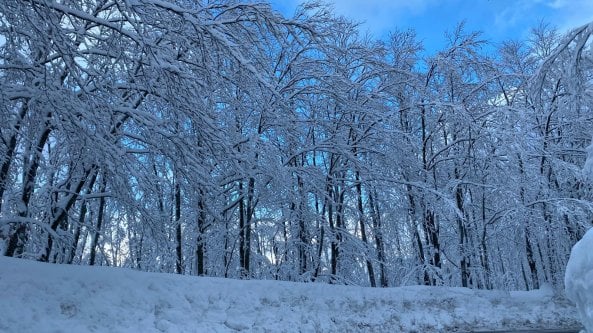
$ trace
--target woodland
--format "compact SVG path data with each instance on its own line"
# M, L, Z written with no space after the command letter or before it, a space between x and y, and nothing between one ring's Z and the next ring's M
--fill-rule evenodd
M4 0L0 2L0 254L60 264L115 266L145 271L244 279L261 279L387 287L409 285L458 286L483 289L530 290L548 284L561 288L571 248L593 224L592 160L586 158L593 131L593 22L563 33L545 24L535 27L527 39L492 43L460 24L445 35L447 47L428 55L413 31L394 31L382 41L361 33L358 25L334 14L331 8L315 1L302 5L292 18L285 17L266 4L222 0Z

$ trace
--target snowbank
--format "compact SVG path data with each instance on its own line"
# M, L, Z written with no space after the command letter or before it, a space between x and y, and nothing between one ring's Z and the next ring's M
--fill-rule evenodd
M478 291L460 288L405 287L401 288L378 289L269 281L244 281L136 272L123 269L57 265L0 257L0 332L222 332L462 332L511 328L554 327L573 327L577 325L575 309L568 301L558 296L550 289L527 292Z
M585 327L587 332L593 333L593 227L585 235L572 249L565 275L565 284L566 294L577 306L579 315L582 323Z

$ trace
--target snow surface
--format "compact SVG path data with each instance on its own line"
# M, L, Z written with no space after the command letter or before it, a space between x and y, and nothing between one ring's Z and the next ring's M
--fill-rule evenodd
M578 311L582 324L585 326L586 332L593 333L593 227L585 235L572 249L565 275L565 283L566 295L577 305Z
M0 256L0 332L238 332L461 332L515 328L552 327L578 327L576 309L566 299L549 288L527 292L479 291L462 288L429 287L417 286L381 289L269 281L247 281L139 272L126 269L82 266L53 265Z

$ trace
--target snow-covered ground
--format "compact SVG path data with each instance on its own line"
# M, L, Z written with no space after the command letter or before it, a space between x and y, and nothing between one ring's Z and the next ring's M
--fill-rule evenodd
M550 289L527 292L478 291L461 288L409 287L382 289L266 281L244 281L163 274L145 273L124 269L43 264L31 261L0 257L0 332L207 332L462 332L508 328L555 327L578 327L576 310L567 300Z
M593 227L585 235L572 249L570 258L567 267L565 278L566 295L576 303L581 320L585 327L587 332L593 333Z

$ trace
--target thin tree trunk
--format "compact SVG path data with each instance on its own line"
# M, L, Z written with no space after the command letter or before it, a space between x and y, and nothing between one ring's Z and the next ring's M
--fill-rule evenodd
M239 191L244 197L240 199L239 206L239 244L241 276L245 278L249 277L250 273L251 230L251 225L253 206L254 179L249 177L247 188L247 193L245 193L244 188L243 181L239 181Z
M320 211L320 202L318 194L316 192L314 201L315 207L315 212L317 217L317 230L319 230L319 234L317 250L316 257L316 265L313 277L314 282L318 278L321 270L322 257L324 245L325 230L324 227L324 218L327 200L327 197ZM312 160L312 164L315 169L317 167L316 154L317 153L313 152ZM315 139L314 130L312 130L312 136L313 144L315 144Z
M386 261L386 256L384 246L384 242L382 232L382 226L380 213L378 205L376 201L376 193L374 196L373 193L369 193L369 202L372 212L373 229L373 233L375 237L375 242L380 271L380 284L382 288L388 287L388 279L385 265Z
M178 182L176 182L175 187L175 215L176 237L176 274L184 274L183 264L182 241L181 213L181 191L180 186Z
M95 265L96 257L96 253L98 245L98 239L101 232L104 218L105 204L105 197L101 197L99 200L99 207L96 228L92 236L90 248L90 254L89 265ZM103 178L100 185L99 192L104 194L106 187L107 181L103 173Z
M308 262L307 249L309 242L305 222L305 202L306 198L304 192L304 186L302 178L299 176L297 176L297 182L299 199L298 210L296 213L298 222L298 234L299 242L298 246L299 266L299 275L302 275L306 273L308 269Z
M93 168L89 168L79 180L74 189L72 189L72 181L67 186L68 194L58 202L57 206L52 208L52 218L50 225L51 230L56 231L59 226L64 224L67 219L68 213L73 206L86 181L91 174L96 172ZM48 261L53 245L53 237L49 233L46 246L44 253L40 256L39 261L46 262Z
M197 275L202 276L206 275L205 263L204 242L205 237L204 236L206 228L206 219L204 197L204 191L199 188L199 192L197 224L198 231L196 249L196 261Z
M229 224L230 224L228 220L225 215L224 219L225 223L224 244L224 252L223 256L224 268L224 278L228 278L229 273L228 275L229 268L232 258L233 252L229 248Z
M320 216L321 222L318 221L318 225L319 235L316 260L317 260L316 267L314 274L314 280L316 280L319 276L321 269L322 256L324 247L325 229L323 223L326 207L325 202L320 212L319 205L319 199L316 194L315 199L315 208L317 216Z
M252 221L254 217L255 202L254 195L255 180L252 176L248 182L248 193L246 209L246 224L244 229L245 237L245 257L244 255L245 262L245 266L244 266L247 277L250 277L251 272L250 267L251 249L252 225Z
M530 271L531 279L531 284L530 286L526 278L526 288L529 290L531 286L533 289L539 288L539 284L538 273L536 263L534 258L534 254L529 234L528 226L526 225L524 229L525 248L528 265ZM522 177L525 174L523 161L520 155L518 153L518 162L519 172ZM525 190L522 185L519 189L519 193L522 204L525 204L526 200L525 195Z
M525 229L525 237L526 251L527 259L529 267L531 274L531 280L532 284L531 285L532 289L538 289L539 287L539 281L537 268L536 263L534 258L534 254L532 246L527 229ZM529 285L528 288L529 290Z
M469 265L467 256L466 251L466 241L467 243L466 237L467 235L465 225L463 220L461 217L457 217L458 228L459 236L459 250L461 253L460 266L460 270L462 285L462 287L468 287L469 285L470 274L469 273ZM457 208L461 214L464 214L463 200L463 189L458 186L456 190L456 202ZM457 177L457 169L455 169L455 173Z
M360 173L356 170L356 182L357 198L357 202L359 217L359 221L362 241L365 247L368 246L368 242L366 232L366 227L364 222L365 218L364 213L362 186L360 178ZM367 257L366 262L367 270L369 278L370 286L372 287L376 287L375 275L372 263Z
M72 244L71 243L70 252L68 258L66 262L68 264L72 264L75 257L80 239L81 229L84 222L87 211L87 205L86 201L83 201L79 214L79 218L78 223L75 227Z
M431 280L426 267L427 264L422 241L419 230L421 228L420 224L416 220L416 213L417 209L415 199L412 192L411 188L408 184L407 189L407 194L409 203L408 216L410 220L411 227L413 227L413 241L416 243L419 263L422 268L423 278L423 283L426 285L431 285Z
M246 277L247 273L245 253L246 245L245 233L244 229L246 228L246 219L245 202L245 198L241 197L239 204L239 262L240 260L241 277ZM245 196L243 183L242 179L239 183L239 192L241 196Z
M7 185L7 180L11 165L13 160L14 154L17 144L17 140L23 120L28 110L28 105L25 101L22 106L15 124L13 127L12 135L8 141L6 153L2 160L2 164L0 168L0 213L2 210L2 205L4 193L6 189Z
M331 263L331 278L330 282L333 282L337 274L337 267L339 252L337 241L337 234L336 227L334 223L334 215L333 198L334 194L333 193L331 184L328 183L328 193L326 194L330 201L328 201L327 206L327 213L328 223L331 233L331 243L330 241L331 257L330 259Z
M73 237L73 242L71 246L70 253L67 260L67 264L72 264L75 257L78 244L80 240L81 229L85 222L87 211L87 202L85 198L81 204L81 208L80 208L78 224L76 225L75 230ZM98 172L95 172L91 178L89 185L86 192L87 194L91 192L93 188L97 178Z
M482 232L480 240L480 253L481 263L484 270L484 281L486 289L492 289L493 287L490 280L490 265L487 244L486 240L487 238L487 232L486 209L486 196L482 191L482 203L481 207L482 219Z
M43 149L48 139L51 132L51 128L48 119L45 128L32 152L31 160L23 178L23 192L22 192L18 215L24 218L29 215L29 203L34 190L35 183L38 170ZM27 233L28 226L22 223L18 223L15 232L10 236L5 255L11 257L23 255L25 245L28 240ZM48 113L46 117L50 119L52 113Z

